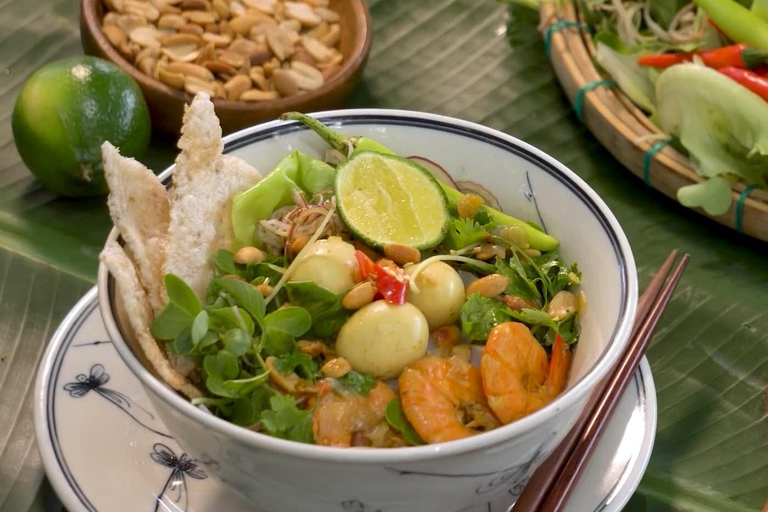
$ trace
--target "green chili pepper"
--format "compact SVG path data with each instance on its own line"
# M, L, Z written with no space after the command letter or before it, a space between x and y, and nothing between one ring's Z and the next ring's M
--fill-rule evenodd
M760 8L753 12L734 0L694 0L695 4L705 11L707 15L729 38L738 43L745 43L757 50L768 50L768 22L759 16Z
M292 120L301 122L318 134L331 147L341 152L345 155L351 156L360 151L373 151L385 154L397 154L384 145L370 138L359 136L347 136L333 130L319 121L305 114L294 112L281 115L281 120ZM550 251L556 249L559 245L558 240L525 222L492 208L484 206L482 210L486 211L493 222L500 225L519 226L525 229L530 247L542 251ZM447 197L450 207L455 208L464 195L462 192L438 180Z
M271 173L253 187L236 195L233 200L231 216L236 245L240 247L254 244L259 247L264 246L255 235L258 222L269 218L273 211L285 205L293 204L292 195L294 191L301 191L310 196L322 191L332 189L336 169L325 163L295 150L281 161Z

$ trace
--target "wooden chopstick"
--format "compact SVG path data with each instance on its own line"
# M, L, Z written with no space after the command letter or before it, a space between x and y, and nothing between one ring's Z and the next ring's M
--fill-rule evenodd
M566 464L580 439L583 439L586 428L594 417L599 405L604 397L606 388L612 376L608 376L602 381L598 385L590 397L580 416L567 436L553 452L534 473L513 507L513 512L534 512L546 510L541 508L544 501L551 496L554 485L559 479ZM677 250L673 250L664 262L657 273L648 285L639 300L635 320L635 325L631 337L634 339L641 325L647 317L652 305L656 300L671 270L677 255ZM618 397L623 393L619 392Z

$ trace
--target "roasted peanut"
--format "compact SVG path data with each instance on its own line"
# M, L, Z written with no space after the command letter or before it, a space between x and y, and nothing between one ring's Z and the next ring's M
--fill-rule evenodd
M383 249L385 256L397 264L402 266L408 263L419 263L421 260L421 255L418 250L408 246L400 244L386 244Z
M448 325L446 326L440 327L434 330L430 335L435 341L436 346L441 349L449 349L460 343L461 331L456 325Z
M265 256L263 252L259 249L255 247L250 246L246 246L238 250L234 255L234 259L235 263L242 264L256 264L260 263L264 260Z
M351 365L344 357L338 357L328 361L322 366L321 371L326 377L335 378L340 378L347 374L352 370Z
M342 305L345 309L352 310L357 310L371 303L376 293L376 286L371 282L366 280L356 285L346 294L342 300Z
M509 279L506 277L499 274L490 274L471 283L466 289L466 294L469 295L475 293L477 293L485 297L495 297L503 293L509 284Z
M272 293L274 289L271 285L265 284L260 284L256 286L256 287L262 295L262 296L267 297Z

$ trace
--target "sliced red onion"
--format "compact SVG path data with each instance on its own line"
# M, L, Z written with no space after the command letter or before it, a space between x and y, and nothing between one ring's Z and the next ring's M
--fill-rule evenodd
M458 189L457 183L445 169L435 162L424 157L418 156L409 156L408 159L413 161L430 172L437 180Z

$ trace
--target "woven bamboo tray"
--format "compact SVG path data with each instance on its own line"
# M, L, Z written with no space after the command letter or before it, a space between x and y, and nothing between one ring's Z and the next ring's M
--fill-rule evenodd
M601 143L626 167L652 187L674 199L679 188L702 181L692 167L689 159L671 146L655 147L663 134L631 100L599 73L594 64L595 48L589 34L577 26L583 23L573 3L543 2L540 13L542 30L553 68L562 86L580 118ZM768 192L757 189L746 190L744 185L737 183L732 186L732 202L729 211L722 215L712 216L697 207L698 212L724 225L757 239L768 241Z

